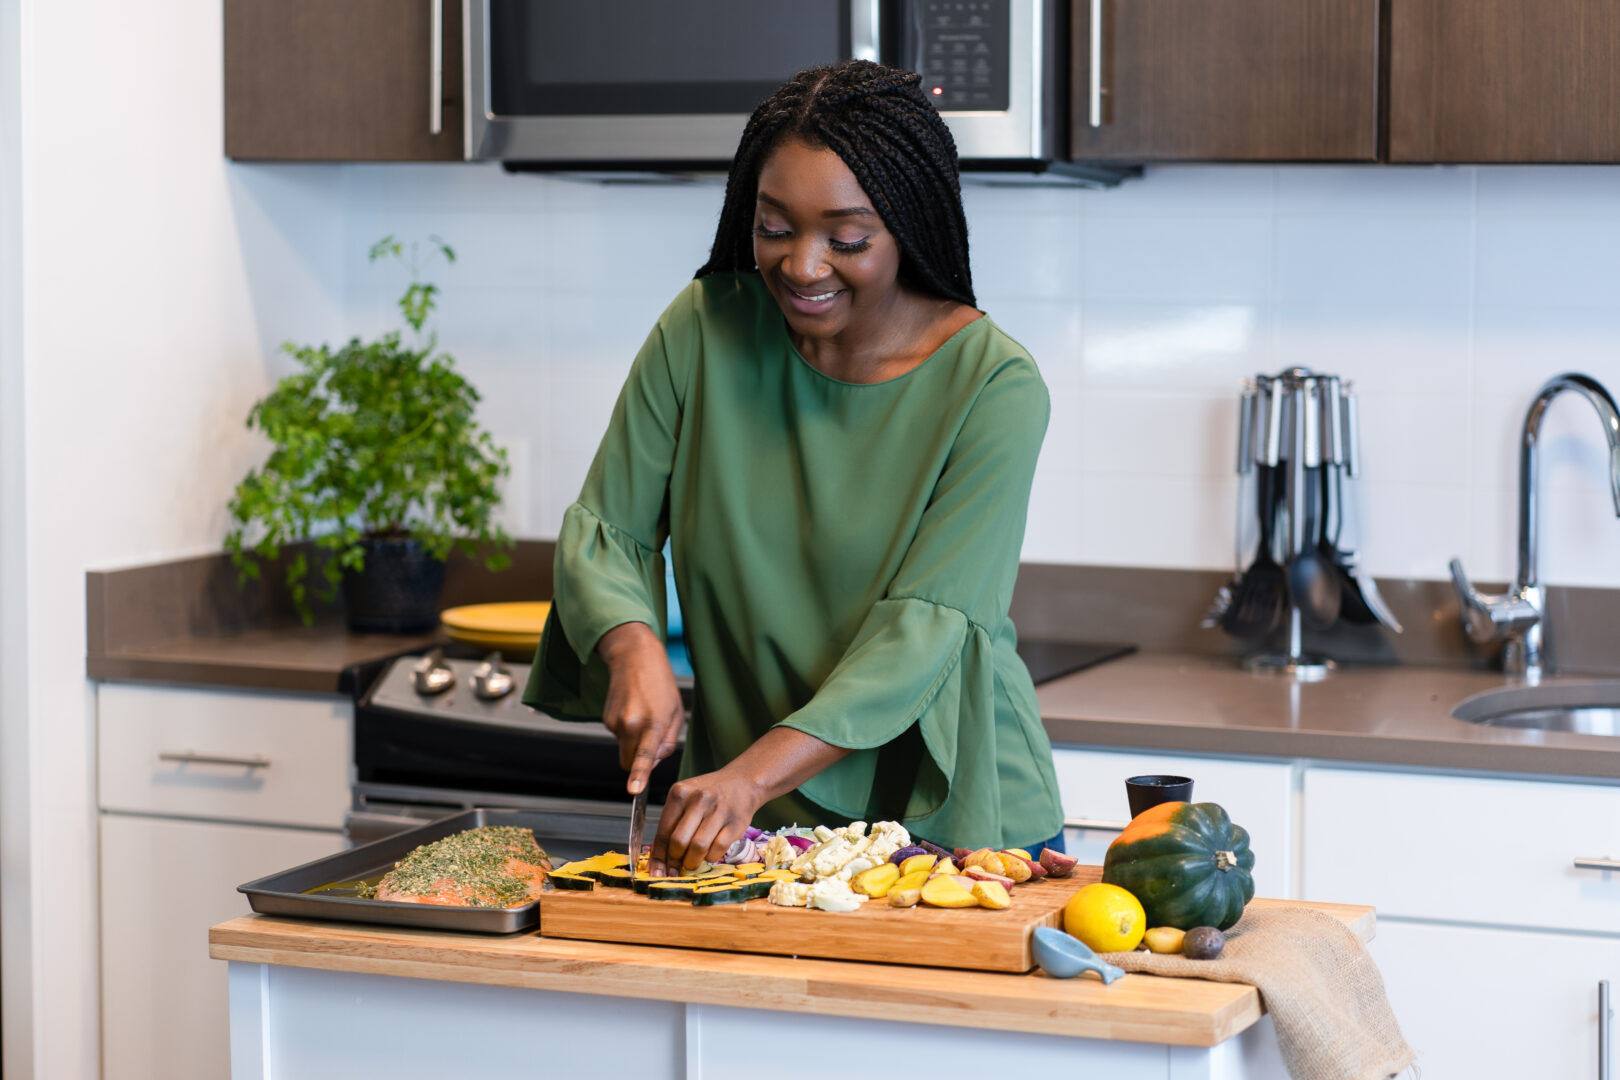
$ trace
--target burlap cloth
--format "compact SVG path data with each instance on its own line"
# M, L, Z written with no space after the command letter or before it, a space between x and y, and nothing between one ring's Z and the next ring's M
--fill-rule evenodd
M1283 1060L1293 1080L1382 1080L1406 1069L1416 1055L1404 1040L1387 999L1381 975L1363 944L1341 921L1306 907L1251 905L1237 924L1226 932L1226 945L1219 960L1201 961L1143 951L1105 954L1106 960L1128 971L1252 984L1259 991L1264 1005L1273 1018Z

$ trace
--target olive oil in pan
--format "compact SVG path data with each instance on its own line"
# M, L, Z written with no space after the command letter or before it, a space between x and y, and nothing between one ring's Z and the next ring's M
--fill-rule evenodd
M374 898L378 886L386 871L362 879L327 883L301 891L305 895L343 896L366 899Z

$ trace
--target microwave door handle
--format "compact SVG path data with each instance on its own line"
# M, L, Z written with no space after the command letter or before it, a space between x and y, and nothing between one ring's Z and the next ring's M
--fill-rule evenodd
M848 4L850 27L851 58L879 62L880 16L878 0L849 0Z
M432 136L441 135L443 128L443 39L444 33L443 0L430 0L430 78L429 131Z

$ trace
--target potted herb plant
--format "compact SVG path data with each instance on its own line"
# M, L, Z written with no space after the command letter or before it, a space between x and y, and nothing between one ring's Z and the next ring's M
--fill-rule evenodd
M424 327L436 306L437 286L422 280L423 265L439 255L453 265L454 251L435 236L426 252L388 236L371 247L370 260L397 259L408 265L412 279L398 303L411 338L396 330L369 342L354 337L341 347L283 345L299 366L251 409L246 424L263 432L275 446L266 462L241 480L228 506L233 523L224 543L243 582L260 577L260 559L278 559L283 544L311 540L317 556L313 560L301 545L286 562L286 581L294 605L307 625L313 621L310 593L329 602L342 592L350 629L369 632L415 632L435 627L446 559L458 547L496 571L509 565L510 539L493 517L499 504L498 483L509 471L505 453L473 418L479 395Z

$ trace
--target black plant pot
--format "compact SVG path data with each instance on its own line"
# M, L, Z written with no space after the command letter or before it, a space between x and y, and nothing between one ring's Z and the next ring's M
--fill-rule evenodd
M412 539L375 539L363 541L366 553L362 571L345 570L342 584L349 628L356 632L381 633L418 633L433 629L439 622L439 601L445 576L445 563L431 556L419 541Z

